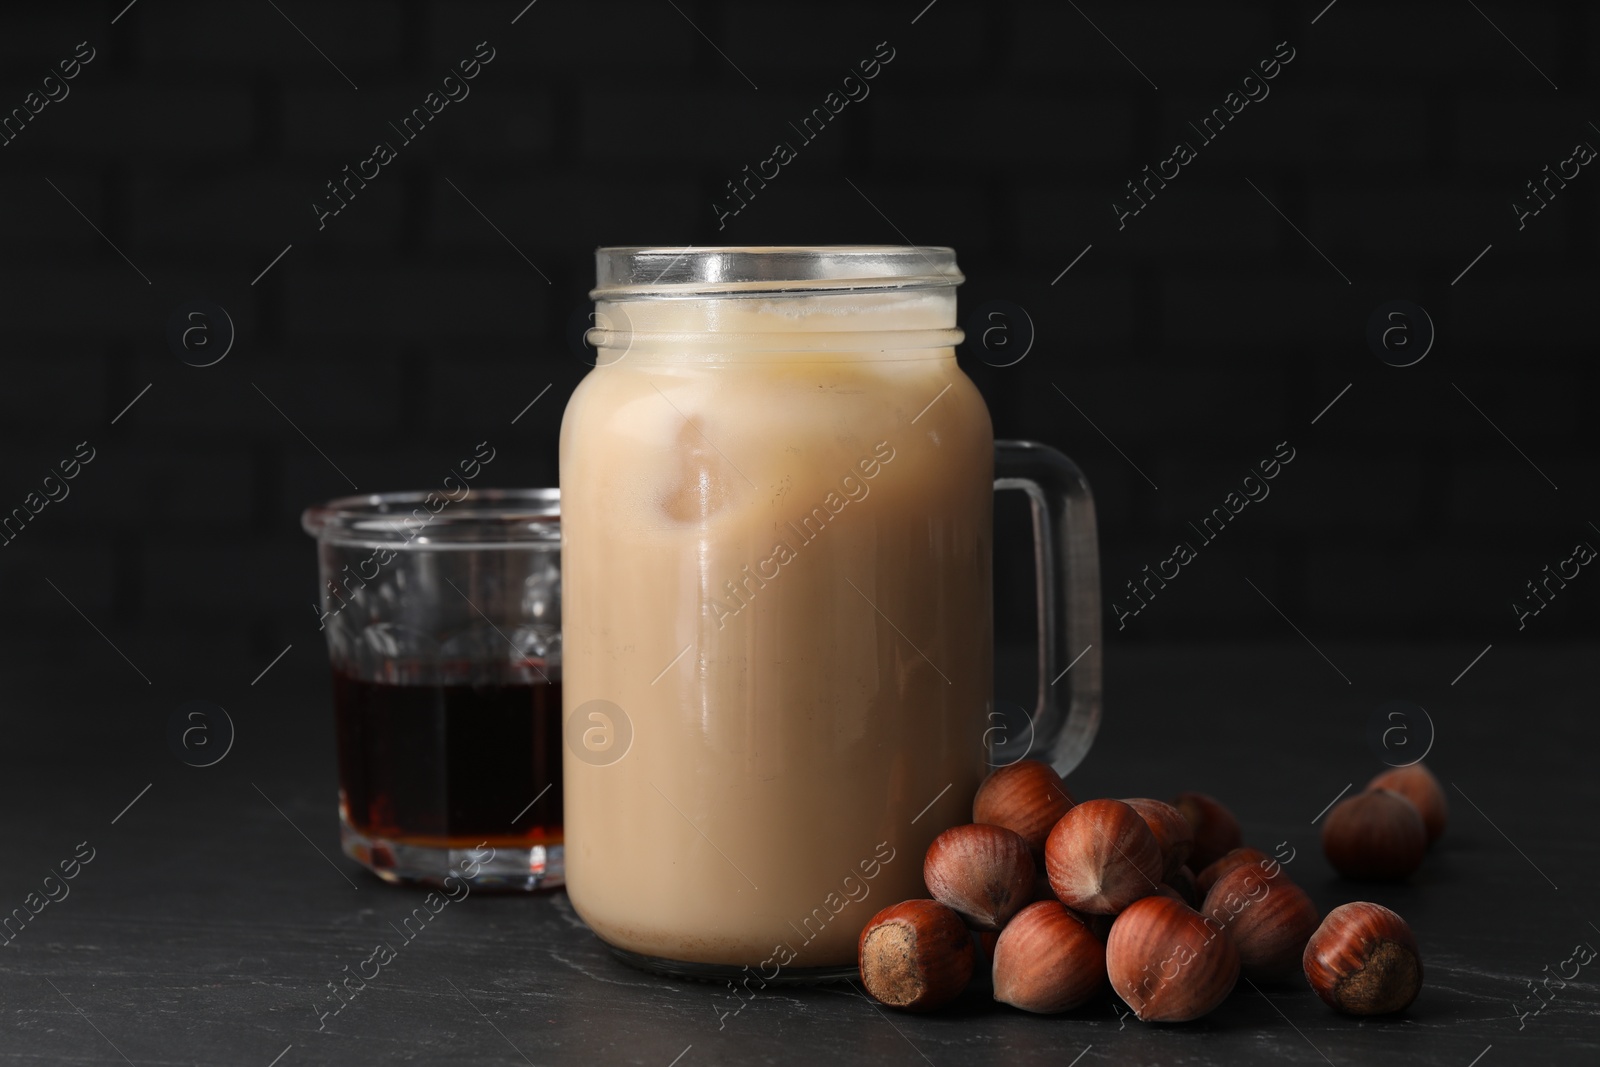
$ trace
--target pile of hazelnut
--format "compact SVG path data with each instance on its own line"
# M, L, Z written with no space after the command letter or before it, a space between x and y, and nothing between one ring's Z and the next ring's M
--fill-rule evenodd
M1075 801L1052 766L1026 759L1000 769L985 779L974 800L973 823L952 828L937 836L924 858L924 881L933 899L908 900L883 909L866 924L858 944L860 973L867 991L884 1004L908 1010L931 1010L958 997L971 981L980 952L990 960L994 999L1033 1013L1059 1013L1087 1004L1106 985L1146 1022L1182 1022L1202 1017L1223 1003L1240 977L1277 982L1303 974L1323 1001L1352 1016L1386 1014L1406 1009L1421 990L1422 966L1416 940L1402 917L1373 902L1346 903L1322 918L1306 893L1288 879L1277 861L1243 844L1240 824L1220 802L1202 793L1183 793L1170 804L1147 798ZM1335 868L1348 877L1404 877L1420 863L1420 852L1444 827L1444 798L1436 780L1420 764L1375 778L1368 791L1335 807L1324 829L1324 847Z

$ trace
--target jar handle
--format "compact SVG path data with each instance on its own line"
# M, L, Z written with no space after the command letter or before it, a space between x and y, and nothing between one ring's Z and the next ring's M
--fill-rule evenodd
M1031 506L1037 581L1038 695L1032 714L1034 737L1031 754L1052 764L1064 776L1085 757L1101 722L1102 670L1100 643L1100 588L1094 500L1082 471L1063 454L1047 446L1027 441L997 441L995 490L1019 489L1028 494ZM1059 692L1058 682L1066 685L1065 700Z

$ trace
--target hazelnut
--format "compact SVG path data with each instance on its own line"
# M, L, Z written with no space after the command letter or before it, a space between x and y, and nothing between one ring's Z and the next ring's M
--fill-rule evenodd
M1306 943L1319 924L1320 914L1308 895L1284 875L1277 863L1267 868L1254 863L1235 866L1221 875L1209 891L1201 910L1208 919L1224 927L1237 948L1244 975L1263 980L1290 979L1299 971Z
M1242 833L1238 821L1228 809L1213 797L1199 792L1183 792L1172 803L1185 817L1193 829L1194 843L1187 863L1196 871L1202 870L1231 850L1242 845Z
M1019 834L997 825L969 824L948 829L935 838L926 854L923 869L924 881L932 897L961 914L972 927L981 930L999 930L1008 920L1032 900L1035 882L1035 866L1028 845Z
M999 935L993 954L992 974L995 1000L1032 1012L1053 1013L1066 1011L1085 1003L1106 981L1105 948L1077 915L1057 901L1042 901L1030 905L1017 914Z
M1259 866L1265 864L1276 864L1273 860L1260 850L1249 847L1234 848L1198 873L1195 880L1197 889L1203 898L1222 875L1239 866Z
M1199 893L1195 873L1186 865L1181 867L1174 873L1166 878L1164 883L1177 891L1189 907L1198 908L1203 900L1203 895Z
M1232 992L1240 971L1240 955L1229 936L1188 907L1163 895L1138 899L1116 918L1106 945L1106 962L1112 989L1143 1022L1182 1022L1198 1018L1216 1008Z
M1163 862L1159 846L1144 819L1128 805L1116 800L1100 799L1080 803L1064 814L1047 839L1045 858L1047 876L1058 899L1075 910L1097 914L1117 914L1137 899L1158 891Z
M1445 793L1439 781L1421 762L1389 770L1375 777L1368 785L1368 789L1385 789L1399 794L1412 802L1423 819L1430 845L1442 836L1447 822L1448 805Z
M1148 798L1130 798L1123 801L1143 817L1161 849L1164 860L1163 878L1169 877L1185 864L1192 850L1194 842L1193 829L1186 818L1174 807L1161 801Z
M1423 970L1416 939L1405 921L1393 911L1373 903L1355 901L1332 910L1312 935L1303 953L1303 968L1309 984L1322 999L1337 1010L1354 1015L1377 1015L1401 1011L1413 1002L1421 989Z
M1036 855L1042 854L1046 839L1055 824L1075 803L1059 775L1049 764L1034 760L1022 760L993 771L980 786L973 802L973 822L1001 826L1020 834Z
M1395 880L1407 877L1421 865L1427 846L1427 832L1421 816L1414 805L1401 794L1378 788L1347 799L1332 809L1324 822L1321 837L1324 852L1331 865L1344 877L1359 880Z
M951 1001L964 990L974 971L975 950L972 936L956 912L935 900L915 899L890 906L875 914L863 930L858 943L859 973L868 992L883 1004L915 1011L932 1009Z

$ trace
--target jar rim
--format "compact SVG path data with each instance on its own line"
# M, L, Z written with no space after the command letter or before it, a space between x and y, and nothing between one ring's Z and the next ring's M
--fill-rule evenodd
M442 490L422 490L350 495L307 508L300 517L303 530L323 544L404 549L480 549L560 542L560 492L557 488L507 489L468 487L459 499ZM428 506L430 498L438 505Z
M596 286L589 295L595 300L770 296L786 293L802 294L952 288L966 280L957 267L955 250L946 246L883 245L808 246L605 246L596 249Z

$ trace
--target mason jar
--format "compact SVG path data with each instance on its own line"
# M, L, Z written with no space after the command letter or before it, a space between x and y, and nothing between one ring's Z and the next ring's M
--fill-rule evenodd
M963 280L950 248L857 246L828 248L601 248L597 254L596 365L568 401L560 438L563 541L567 876L572 906L600 937L628 961L661 972L700 977L760 975L759 981L811 980L853 973L858 933L877 909L924 893L922 855L940 830L968 820L993 737L993 494L997 485L1024 489L1034 498L1041 592L1041 674L1052 677L1096 637L1098 611L1092 502L1076 467L1042 445L995 442L983 398L956 363L956 286ZM1066 770L1083 756L1099 718L1099 658L1096 650L1067 675L1068 700L1041 681L1032 752Z

